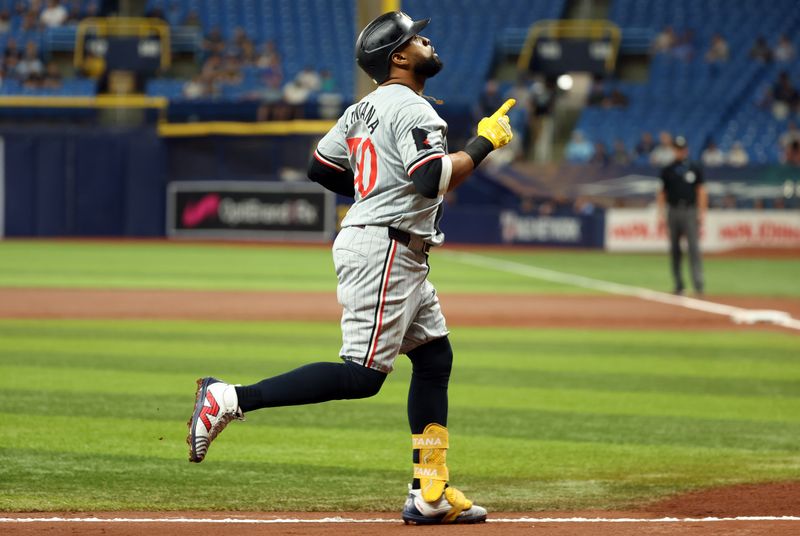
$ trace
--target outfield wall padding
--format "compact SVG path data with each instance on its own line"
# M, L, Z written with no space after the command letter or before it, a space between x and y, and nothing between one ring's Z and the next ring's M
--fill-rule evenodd
M164 236L166 168L163 142L152 128L122 130L107 128L70 126L0 129L5 145L5 236Z

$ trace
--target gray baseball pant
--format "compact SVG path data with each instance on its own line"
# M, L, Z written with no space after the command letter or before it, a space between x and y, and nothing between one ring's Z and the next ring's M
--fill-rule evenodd
M671 246L671 268L676 291L683 291L684 287L681 269L682 256L681 237L686 236L693 285L696 292L702 293L704 288L703 269L699 243L699 227L696 207L684 206L670 207L668 214L668 223Z

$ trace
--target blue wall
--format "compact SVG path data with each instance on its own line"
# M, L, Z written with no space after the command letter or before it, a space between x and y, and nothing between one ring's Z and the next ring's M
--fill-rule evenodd
M164 232L166 169L164 145L153 128L120 130L91 127L16 127L0 129L5 145L5 236L162 236Z

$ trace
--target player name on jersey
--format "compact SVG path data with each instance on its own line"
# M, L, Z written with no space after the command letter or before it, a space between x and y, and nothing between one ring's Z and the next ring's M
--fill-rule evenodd
M380 123L380 122L377 116L377 112L374 106L370 102L362 101L353 108L348 115L345 125L345 130L349 131L351 125L359 121L363 121L372 135Z

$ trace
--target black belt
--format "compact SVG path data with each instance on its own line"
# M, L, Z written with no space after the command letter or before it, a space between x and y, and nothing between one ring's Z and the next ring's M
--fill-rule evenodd
M412 235L409 233L393 227L387 227L388 231L388 236L392 239L408 247L409 247L412 241ZM431 247L430 244L422 242L422 253L428 253Z
M428 253L431 248L431 245L427 243L405 231L389 226L390 227L386 227L389 238L398 242L411 249L425 253ZM356 225L355 227L363 229L366 226L360 225Z

